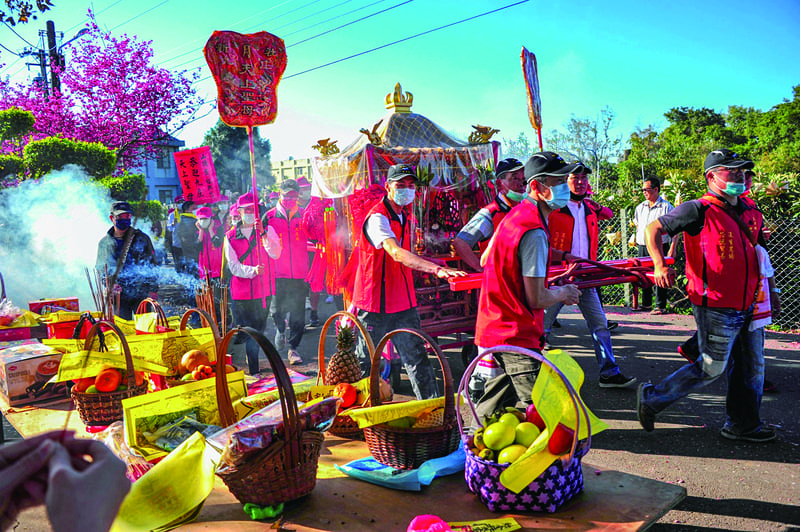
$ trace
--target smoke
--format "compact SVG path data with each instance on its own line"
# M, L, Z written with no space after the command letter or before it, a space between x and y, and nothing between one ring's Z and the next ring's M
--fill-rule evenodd
M7 296L18 308L27 309L28 301L78 296L81 310L95 309L85 270L88 266L93 276L98 243L111 226L109 213L112 201L106 188L98 185L79 167L70 165L60 171L52 172L40 179L23 181L19 186L0 190L0 271L4 278ZM162 276L167 282L193 287L196 281L189 276L175 274L171 268L156 268L160 285ZM149 223L145 219L136 227L149 234Z

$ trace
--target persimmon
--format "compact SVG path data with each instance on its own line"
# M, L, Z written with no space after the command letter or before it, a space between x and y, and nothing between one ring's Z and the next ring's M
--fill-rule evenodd
M335 388L333 393L342 399L342 409L347 408L353 405L356 401L358 393L357 388L351 384L347 383L339 383Z
M95 377L89 377L85 378L81 378L75 380L74 388L77 392L86 393L86 390L91 386L95 384Z
M95 379L95 386L99 392L112 392L116 390L120 384L122 379L121 372L115 368L105 368L99 372Z

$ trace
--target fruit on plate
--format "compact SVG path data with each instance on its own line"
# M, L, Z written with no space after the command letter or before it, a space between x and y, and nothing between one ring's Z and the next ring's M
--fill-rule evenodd
M527 451L527 447L519 444L514 444L507 446L500 451L497 457L497 462L501 464L508 463L512 463L520 457Z
M548 450L554 455L559 456L567 453L570 449L573 442L575 431L559 422L548 442Z
M336 385L343 382L348 383L354 383L361 379L362 374L362 370L355 352L355 334L353 326L341 326L338 331L336 337L336 351L332 356L326 369L325 380L328 385Z
M522 422L515 427L515 443L527 447L531 445L541 433L539 429L533 423L527 422Z
M194 370L199 366L203 365L210 366L211 364L207 354L203 351L198 349L193 349L188 351L182 356L179 367L181 375L192 372Z
M527 421L532 423L538 427L540 431L545 429L546 425L543 419L537 410L534 404L532 404L527 406L526 413L526 417Z
M333 395L341 398L342 402L339 409L345 409L355 404L358 394L357 388L351 384L346 382L339 382L334 389Z
M486 446L490 449L498 451L513 443L515 439L515 426L508 423L502 423L498 421L485 428L483 435L483 439Z
M96 377L94 384L96 388L99 392L113 392L118 388L122 380L122 373L116 368L108 367L101 370Z
M444 406L436 407L435 408L423 411L417 418L413 428L429 428L442 426L444 422Z

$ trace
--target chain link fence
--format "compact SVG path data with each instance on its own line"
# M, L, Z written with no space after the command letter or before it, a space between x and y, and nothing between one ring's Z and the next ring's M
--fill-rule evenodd
M781 288L781 314L777 319L773 318L773 324L780 330L800 330L800 220L796 219L776 221L764 221L770 236L766 244L775 272L776 285ZM600 231L599 260L609 260L627 258L638 256L638 248L629 246L629 242L636 229L630 224L630 220L622 212L621 215L599 223ZM686 290L685 261L683 246L679 245L675 265L678 276L677 285L670 290L668 302L672 310L690 312L691 307ZM603 302L607 305L632 306L632 288L630 284L602 287Z

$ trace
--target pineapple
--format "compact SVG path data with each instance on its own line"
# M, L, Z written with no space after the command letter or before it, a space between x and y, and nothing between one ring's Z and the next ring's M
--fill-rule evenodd
M362 370L355 352L355 334L354 327L350 326L341 326L336 336L336 351L331 358L326 369L325 382L329 385L335 385L341 383L354 383L361 380Z

